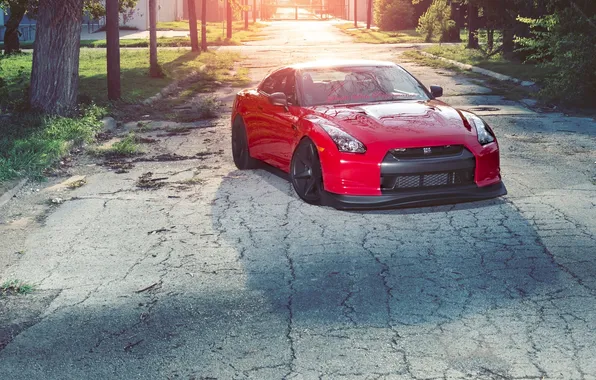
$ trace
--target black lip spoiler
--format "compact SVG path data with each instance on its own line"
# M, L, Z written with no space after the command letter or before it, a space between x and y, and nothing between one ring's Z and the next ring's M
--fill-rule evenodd
M344 195L327 192L323 193L322 205L333 207L337 209L344 210L390 209L394 208L419 207L475 201L493 198L506 195L507 191L502 181L496 184L483 187L479 187L475 184L454 188L411 190L397 192L390 194L384 194L376 196L364 196Z

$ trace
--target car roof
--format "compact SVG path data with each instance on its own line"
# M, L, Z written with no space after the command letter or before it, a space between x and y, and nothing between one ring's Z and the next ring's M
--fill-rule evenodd
M320 60L314 61L294 64L285 66L284 68L291 68L299 70L306 69L311 69L335 67L347 67L370 66L396 66L396 64L392 62L387 61L367 60Z

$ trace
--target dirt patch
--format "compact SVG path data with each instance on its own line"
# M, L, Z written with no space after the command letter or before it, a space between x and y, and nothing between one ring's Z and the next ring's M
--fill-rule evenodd
M142 189L151 190L157 189L162 187L166 184L164 180L168 179L168 177L163 177L153 178L153 173L151 172L144 173L137 179L136 184L137 187Z

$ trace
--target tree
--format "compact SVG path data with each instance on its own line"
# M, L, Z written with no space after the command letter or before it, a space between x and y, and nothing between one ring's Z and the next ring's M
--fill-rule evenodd
M226 0L226 38L231 40L232 36L232 26L233 20L232 3L231 5L232 0Z
M375 22L381 30L401 30L410 28L414 26L413 13L414 15L414 8L411 0L377 0L375 3L375 10L374 14Z
M530 27L531 33L529 37L518 38L516 42L520 45L522 51L528 54L528 59L552 70L553 74L544 84L541 94L547 101L554 101L575 106L593 106L596 93L596 48L596 3L592 1L570 0L550 0L548 7L549 14L534 19L530 18L518 18L518 20Z
M207 51L207 36L206 19L206 15L207 11L206 2L208 0L202 0L201 7L201 50L203 51Z
M468 39L467 48L474 49L479 49L478 31L479 27L478 22L478 6L470 0L468 6Z
M197 27L197 22L196 7L195 0L188 0L189 18L190 35L191 43L191 50L194 52L198 52L199 50L198 34Z
M28 0L4 0L0 2L0 8L5 8L10 10L10 15L5 25L4 44L4 54L9 55L20 51L19 30L19 26L27 10L28 4Z
M164 76L158 63L157 50L157 0L149 0L149 8L150 30L150 76L155 78Z
M37 24L37 30L34 48L30 90L30 104L32 108L50 114L67 115L73 113L77 107L80 36L82 25L81 21L83 8L83 2L79 0L40 0Z
M455 28L455 22L450 19L451 13L451 7L443 0L434 0L426 12L420 17L416 31L425 36L425 42L431 42L432 38L438 35L443 42L449 30Z
M121 83L119 35L119 13L118 0L106 0L106 29L107 51L107 70L108 92L108 98L111 100L118 100L121 96Z
M373 0L367 0L367 20L366 29L370 29L372 20L372 4Z

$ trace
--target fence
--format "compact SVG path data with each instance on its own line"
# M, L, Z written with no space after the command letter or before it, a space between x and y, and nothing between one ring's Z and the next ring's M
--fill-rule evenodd
M345 18L347 14L347 8L340 6L336 7L320 6L297 6L270 4L262 4L261 17L264 20L326 20L334 18Z
M36 24L23 24L19 26L19 40L22 41L35 41ZM0 26L0 40L4 41L4 37L6 28L5 26Z

